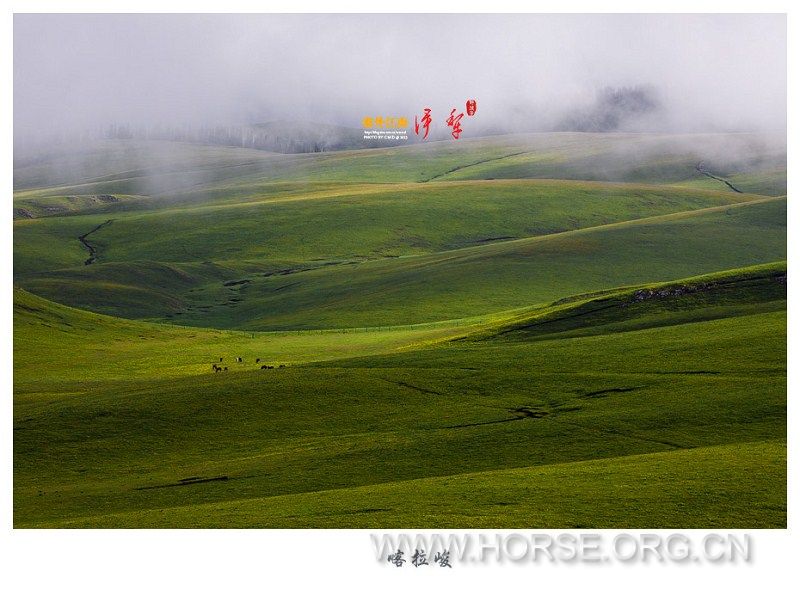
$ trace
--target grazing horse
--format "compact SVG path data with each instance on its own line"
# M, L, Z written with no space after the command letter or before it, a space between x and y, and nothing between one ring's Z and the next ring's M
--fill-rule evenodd
M268 369L269 368L265 365L261 365L261 369L264 370L264 369Z
M212 367L215 373L218 372L222 371L222 368L219 367L215 365Z

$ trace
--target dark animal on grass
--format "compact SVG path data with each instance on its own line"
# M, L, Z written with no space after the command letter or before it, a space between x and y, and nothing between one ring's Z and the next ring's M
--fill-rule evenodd
M222 363L223 361L223 357L220 357L219 362Z
M281 368L285 368L285 365L282 364L278 367Z
M267 369L269 368L265 365L262 365L261 368L262 370Z
M237 357L237 363L241 363L243 361L241 357Z
M255 363L258 364L260 363L260 358L256 358Z
M222 368L219 367L215 365L213 368L214 372L218 372L222 371Z
M223 368L224 371L228 371L228 367L227 366Z

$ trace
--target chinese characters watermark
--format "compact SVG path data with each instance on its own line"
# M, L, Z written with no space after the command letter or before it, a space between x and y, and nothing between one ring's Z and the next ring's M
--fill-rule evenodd
M424 549L415 549L411 557L411 565L415 567L426 566L431 566L428 561L427 555ZM444 550L435 554L433 558L434 565L444 568L452 568L450 561L450 554L449 550ZM399 568L403 566L406 561L404 557L404 553L399 547L395 552L387 556L387 562Z
M451 135L455 140L459 139L462 132L461 121L465 117L465 112L457 112L458 108L453 108L450 113L445 123L451 130ZM422 119L415 115L415 134L419 136L420 132L420 126L422 126L423 134L423 140L427 140L432 119L431 114L431 109L427 107L423 109L423 114ZM471 117L475 115L477 108L477 101L473 99L468 99L465 104L466 116Z

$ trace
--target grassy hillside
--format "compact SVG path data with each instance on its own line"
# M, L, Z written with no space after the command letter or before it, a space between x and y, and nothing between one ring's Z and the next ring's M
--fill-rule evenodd
M778 528L786 526L786 228L784 145L750 135L554 134L495 137L382 149L288 155L253 150L156 142L110 141L69 153L16 161L14 170L14 527L163 527L588 528ZM734 183L743 194L694 169L701 160L706 171Z
M626 220L754 200L759 197L722 191L675 190L667 187L556 181L518 181L427 184L365 187L341 187L300 196L265 190L263 199L198 204L174 209L132 211L72 219L84 231L110 218L114 222L91 237L102 248L101 262L117 262L143 259L164 262L186 262L208 260L224 263L247 261L270 263L309 262L314 260L357 259L425 253L501 240L553 233ZM35 220L27 229L44 228L49 220Z
M245 527L282 528L369 528L374 529L497 528L499 513L504 526L515 529L650 528L655 524L671 529L700 528L750 528L754 524L780 529L786 526L785 442L763 442L716 446L544 466L482 472L316 492L265 497L154 510L142 510L39 523L40 527L149 528ZM742 488L741 474L749 474L748 485Z
M434 254L338 266L254 279L237 289L235 311L228 311L221 296L199 316L187 311L176 318L183 323L207 323L261 329L350 326L429 322L548 302L587 291L632 285L655 280L669 280L711 271L785 259L785 200L771 200L727 208L698 211L462 249ZM208 291L202 290L195 303L208 306Z
M259 357L264 364L277 366L387 353L414 344L467 332L474 324L488 323L492 316L413 327L405 326L376 330L366 329L261 333L168 326L108 317L53 303L20 289L14 290L14 372L17 379L15 389L18 408L58 398L63 394L82 391L89 385L104 386L118 382L157 381L182 376L210 374L212 363L227 367L231 373L259 369L254 360ZM241 365L234 360L240 356L246 359Z
M96 368L104 385L87 390L84 383L65 384L59 396L24 395L33 378L24 377L15 411L15 521L17 525L52 524L81 517L84 524L107 524L109 514L182 507L173 525L220 525L212 504L489 471L486 489L472 484L451 500L464 514L494 495L490 519L496 527L518 525L517 508L502 506L493 471L785 438L785 313L773 300L785 286L778 278L769 280L778 293L750 298L751 304L765 303L762 313L683 323L679 308L673 311L675 325L557 340L505 340L501 338L434 344L402 352L321 363L297 363L282 370L262 371L254 365L221 374L199 374L189 365L186 376L175 376L182 359L207 352L215 333L197 343L173 344L173 366L161 355L147 351L158 346L157 334L176 327L137 324L65 309L19 294L20 311L39 320L19 321L18 346L25 348L26 331L59 327L78 319L101 325L98 339L119 338L116 345L95 348L93 363L76 356L85 352L78 345L50 348L55 364L85 368L82 377L92 379ZM700 524L713 506L713 521L753 523L752 516L733 505L726 513L710 502L732 489L712 487L707 500L696 506L690 524ZM572 487L588 493L593 473L577 470L568 486L559 472L537 474L545 487ZM747 446L722 450L716 470L736 472L752 457ZM760 504L780 506L781 489L764 490L760 483L731 483ZM318 515L331 499L326 495L314 502L322 505L294 525L320 526L332 524ZM735 285L714 299L718 309L742 304L741 290ZM115 378L104 371L126 374L138 353L150 358L135 378ZM702 493L657 473L674 496ZM618 524L640 524L634 504L617 513ZM266 525L262 516L244 511L235 520L242 525ZM775 526L784 514L780 511L759 515L758 526ZM781 447L762 448L780 475ZM152 524L150 515L132 514L121 525ZM620 466L620 485L639 478ZM180 485L191 477L219 480ZM698 470L711 470L701 453ZM263 334L262 344L280 343ZM61 377L56 368L49 385ZM349 504L346 490L340 503ZM441 333L425 333L435 340Z
M115 315L154 318L190 325L262 329L282 329L390 325L445 320L550 301L569 294L656 279L667 279L785 258L785 242L774 234L783 229L784 203L779 199L752 205L759 198L727 192L677 191L662 187L540 181L420 185L393 192L383 191L300 200L251 202L160 211L134 211L101 218L91 215L18 221L15 236L15 269L18 284L49 299ZM83 265L90 254L77 237L99 226L86 240L96 249L97 259L91 266ZM703 211L728 206L730 210Z
M589 335L639 329L770 311L785 308L787 271L785 262L779 262L664 283L657 283L565 298L548 305L500 317L472 328L465 334L456 335L456 340L481 340L493 337L501 337L509 339L554 338Z

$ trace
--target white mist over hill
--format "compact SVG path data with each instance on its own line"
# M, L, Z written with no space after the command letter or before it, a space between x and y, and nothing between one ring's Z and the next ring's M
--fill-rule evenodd
M452 107L462 108L466 98L478 99L476 118L464 122L464 136L559 129L665 131L783 131L786 125L786 20L784 15L396 15L146 15L16 14L14 44L15 141L18 149L54 136L103 134L110 125L146 130L173 128L193 129L272 122L313 122L358 129L365 115L413 116L433 107L435 138L448 136L444 121ZM624 90L647 90L644 104L613 96Z

